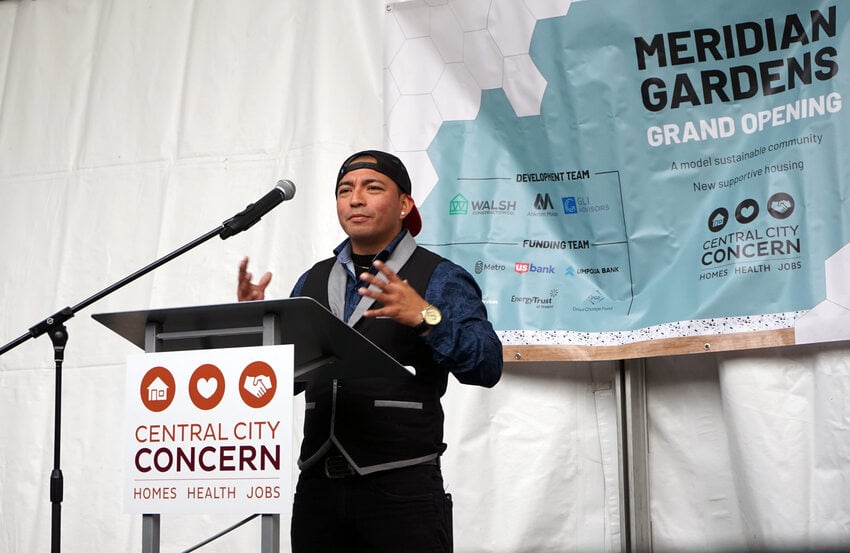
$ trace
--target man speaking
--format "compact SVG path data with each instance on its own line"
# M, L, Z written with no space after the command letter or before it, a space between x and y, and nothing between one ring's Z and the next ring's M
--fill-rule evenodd
M397 157L377 149L355 153L341 164L335 190L338 220L348 238L334 250L334 256L317 263L300 277L290 295L312 297L403 365L416 369L413 377L315 381L306 385L304 434L299 461L300 473L294 501L291 534L293 553L318 552L408 553L452 551L451 497L445 493L439 460L446 447L442 440L444 415L440 401L446 390L449 372L461 383L493 387L502 373L502 346L488 319L478 286L471 275L461 267L417 245L413 238L423 225L411 193L412 188L407 169ZM239 264L238 300L262 300L272 275L268 272L253 284L247 257Z

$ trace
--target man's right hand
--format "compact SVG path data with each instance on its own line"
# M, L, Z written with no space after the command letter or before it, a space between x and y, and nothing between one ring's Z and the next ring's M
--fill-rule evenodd
M245 257L241 262L239 266L238 276L237 297L238 301L264 300L265 290L272 278L272 273L266 272L255 285L251 280L254 276L247 270L249 258Z

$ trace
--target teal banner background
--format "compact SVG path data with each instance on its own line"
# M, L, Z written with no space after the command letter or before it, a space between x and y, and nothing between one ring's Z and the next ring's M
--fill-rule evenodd
M672 334L717 333L785 327L826 298L825 262L850 241L848 225L847 114L842 102L848 88L848 8L836 2L641 2L590 0L572 3L566 15L538 20L528 53L546 82L539 115L518 116L501 88L482 90L478 117L469 121L444 121L427 151L439 179L420 207L426 223L417 241L466 266L481 284L492 320L499 331L523 330L613 334L615 343L636 340L635 331L659 325L677 325Z

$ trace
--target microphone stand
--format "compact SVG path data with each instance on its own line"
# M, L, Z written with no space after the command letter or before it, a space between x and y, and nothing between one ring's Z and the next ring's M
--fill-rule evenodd
M33 326L24 334L0 348L0 356L29 339L48 333L53 344L55 365L54 418L54 453L53 466L50 476L50 499L52 504L51 527L51 553L59 553L61 549L61 505L64 493L64 482L60 465L62 368L65 347L68 339L68 333L64 323L81 310L164 264L185 253L215 236L219 235L223 240L247 228L257 222L259 218L240 228L239 218L243 211L209 232L151 263L73 306L64 308Z

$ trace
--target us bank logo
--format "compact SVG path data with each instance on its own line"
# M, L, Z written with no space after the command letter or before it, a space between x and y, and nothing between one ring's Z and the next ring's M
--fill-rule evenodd
M453 197L450 201L449 211L449 215L466 215L468 212L469 202L462 194L458 193L457 195Z

